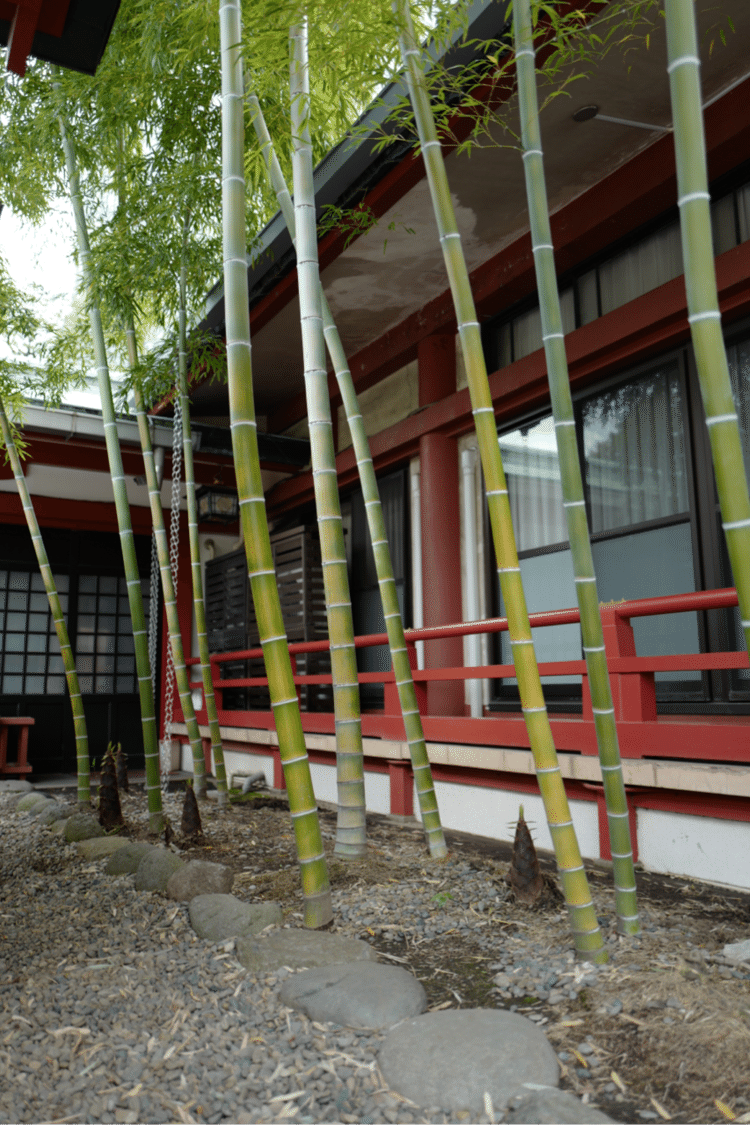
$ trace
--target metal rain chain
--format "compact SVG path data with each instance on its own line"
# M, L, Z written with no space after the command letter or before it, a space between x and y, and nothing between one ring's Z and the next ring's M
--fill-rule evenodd
M182 450L182 416L179 396L175 396L173 425L171 511L169 554L173 585L176 592L178 580ZM165 733L160 749L162 788L166 795L168 787L168 779L171 767L172 729L173 724L175 676L172 648L170 643L167 647L166 678L164 711L165 721Z

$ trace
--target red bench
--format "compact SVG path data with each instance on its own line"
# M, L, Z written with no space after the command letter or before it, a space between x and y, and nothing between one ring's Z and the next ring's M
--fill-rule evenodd
M23 775L32 772L32 766L27 761L29 728L35 723L35 719L30 717L0 717L0 775L8 774ZM9 731L11 727L18 728L17 751L16 761L8 762L7 757Z

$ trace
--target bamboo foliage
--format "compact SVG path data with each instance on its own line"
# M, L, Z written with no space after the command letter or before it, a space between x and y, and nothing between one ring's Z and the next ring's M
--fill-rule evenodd
M508 620L508 628L521 703L574 937L577 954L596 961L607 960L585 872L560 771L541 684L521 578L505 478L477 316L441 150L427 93L421 53L415 38L408 0L393 0L398 17L402 55L437 224L454 303L485 480L500 583Z
M149 814L149 832L159 833L163 826L158 743L143 601L119 441L102 323L98 304L92 300L89 314L102 410L103 424L122 550L132 623L140 700L144 747L147 798ZM63 116L59 113L58 120L65 157L70 195L75 220L81 270L86 288L91 292L94 288L90 268L88 235L79 182L74 148ZM53 86L59 94L60 84L54 81Z
M628 810L599 607L567 363L547 199L537 95L535 60L530 0L514 0L514 36L524 170L544 346L558 454L562 492L574 570L583 645L590 687L607 813L613 868L618 932L634 934L639 932L634 868Z
M186 666L170 558L169 542L166 532L149 425L141 392L136 385L135 392L136 416L147 484L170 643L177 687L193 758L194 788L196 798L206 797L206 771L202 743L193 705L188 670ZM126 339L129 362L133 369L137 366L138 360L135 329L131 318L126 330Z
M222 183L224 275L230 421L243 533L255 610L264 658L302 875L305 926L316 928L327 925L332 919L331 893L300 715L273 564L259 459L252 379L245 228L243 156L244 142L243 83L241 16L239 0L219 0L222 88Z
M722 332L714 260L700 81L700 66L693 0L667 0L665 8L669 75L677 173L678 201L689 323L708 430L725 537L736 590L746 647L750 653L750 504L737 415Z
M312 156L309 126L310 104L306 20L290 27L290 90L297 261L305 387L311 447L311 457L329 633L335 716L338 806L335 854L350 859L364 854L366 846L365 799L360 700L351 600L338 488L321 310Z
M353 442L368 523L393 667L417 791L421 816L431 856L442 859L447 853L408 654L380 497L368 440L344 349L322 285L318 280L325 340L334 368ZM293 241L297 240L294 208L257 96L249 95L248 104L270 182Z
M218 716L213 686L209 656L198 529L198 523L187 372L187 348L186 335L187 311L185 255L183 251L180 275L178 385L177 392L180 397L183 439L183 458L185 474L193 597L204 697L208 719L218 795L218 805L223 808L228 802L227 781ZM183 229L183 249L187 241L189 221L186 217Z
M87 727L75 662L69 639L65 618L33 505L28 489L20 458L12 434L4 403L0 399L0 426L2 438L16 483L46 592L61 652L72 711L76 743L78 804L83 807L90 805L90 766Z

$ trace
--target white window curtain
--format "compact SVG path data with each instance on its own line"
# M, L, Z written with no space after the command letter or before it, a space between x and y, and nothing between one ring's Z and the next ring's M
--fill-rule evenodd
M553 421L551 415L529 426L522 426L500 437L499 442L507 479L511 512L519 551L525 551L568 541Z
M683 273L682 256L679 223L674 223L658 231L600 266L599 276L602 316L633 300Z
M681 398L676 363L669 368L602 393L586 402L583 409L584 444L587 480L591 505L591 533L602 532L688 512L688 498Z

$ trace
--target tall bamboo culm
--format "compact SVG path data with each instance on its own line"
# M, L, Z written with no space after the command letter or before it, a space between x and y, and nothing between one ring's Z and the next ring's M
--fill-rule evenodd
M55 582L23 471L21 460L14 442L10 426L2 400L0 400L0 427L4 444L15 480L34 548L48 600L61 652L71 706L76 744L77 772L77 795L79 807L87 807L90 803L90 766L87 727L75 662L69 639L66 623Z
M700 81L700 67L693 0L665 0L669 78L672 107L681 234L689 323L708 430L721 513L733 578L737 590L741 623L747 649L750 654L750 502L737 416L722 331L715 272Z
M290 27L290 92L297 264L305 387L311 447L311 457L329 633L335 717L338 807L335 854L344 858L357 858L366 852L365 795L359 685L350 592L338 488L321 310L312 157L309 123L310 108L307 24L303 21Z
M627 803L602 628L569 379L547 198L537 96L535 58L530 0L514 0L514 36L524 170L544 346L556 438L562 491L580 612L582 641L590 688L607 811L614 880L618 932L630 934L639 933L635 877Z
M333 919L331 893L296 691L275 576L259 460L252 377L245 228L244 129L241 13L238 0L219 0L222 83L222 188L224 281L230 420L243 534L256 616L264 658L302 875L305 925L312 928L324 927Z
M500 583L508 621L508 629L521 702L572 929L577 955L599 962L607 960L565 792L541 686L521 578L505 478L477 316L441 150L427 90L420 49L416 41L408 0L393 0L399 23L402 55L443 253L453 298L485 480Z
M185 659L170 558L169 542L166 532L149 425L142 394L136 386L134 393L137 423L143 458L163 593L165 610L176 683L193 759L194 787L196 798L205 798L207 789L205 761L201 738L193 705L188 672ZM126 328L127 353L131 367L136 367L138 360L135 329L132 320Z
M187 218L183 230L183 255L180 276L179 343L178 370L178 393L180 397L183 440L183 461L185 474L193 599L204 697L208 720L219 807L224 807L228 803L227 780L221 736L210 665L198 527L198 517L196 496L187 371L187 334L185 245L188 231Z
M157 726L153 696L144 608L121 453L100 310L94 301L90 310L90 320L105 437L121 544L133 631L137 674L139 686L150 832L161 833L164 821L162 807ZM87 291L95 291L94 280L91 275L89 241L76 164L75 151L64 120L61 114L58 118L65 156L71 201L74 213L82 275ZM60 85L56 82L53 87L59 91Z
M333 365L352 437L365 506L391 656L417 790L420 812L431 856L437 859L443 858L447 853L408 654L377 482L364 424L346 357L323 287L319 283L324 335ZM271 184L293 241L296 241L294 208L257 96L250 95L248 104Z

